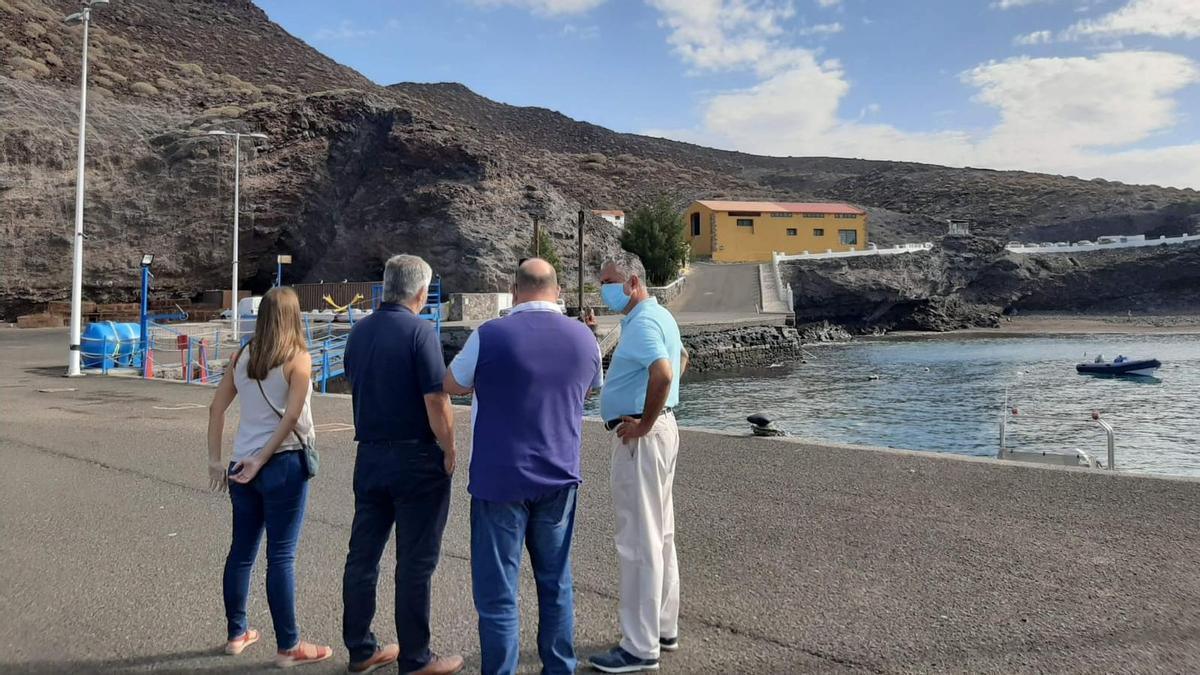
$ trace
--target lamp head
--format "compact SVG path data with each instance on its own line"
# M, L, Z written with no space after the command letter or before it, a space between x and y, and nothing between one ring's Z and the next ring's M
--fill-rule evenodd
M68 16L63 19L63 22L68 25L77 25L83 22L84 16L84 12L78 12Z
M110 4L110 0L83 0L83 3L86 7L91 8L103 6L106 6Z
M144 267L149 268L152 264L154 258L154 254L144 254L141 260L141 266Z

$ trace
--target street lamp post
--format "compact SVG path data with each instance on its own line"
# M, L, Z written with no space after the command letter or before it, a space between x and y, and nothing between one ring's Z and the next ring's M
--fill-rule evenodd
M235 343L239 341L240 323L238 313L238 283L240 192L240 142L242 137L266 139L267 135L260 133L244 133L219 130L208 131L208 136L226 136L233 137L235 142L235 175L234 198L232 259L231 308L232 332Z
M67 376L79 376L81 372L81 355L80 351L81 333L82 274L83 260L83 223L87 77L88 69L88 39L91 8L108 5L110 0L83 0L81 11L64 18L64 22L69 25L82 24L83 30L82 67L80 91L80 106L74 229L69 358Z

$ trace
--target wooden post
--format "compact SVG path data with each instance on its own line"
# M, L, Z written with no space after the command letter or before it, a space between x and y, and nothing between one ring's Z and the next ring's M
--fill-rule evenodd
M582 209L578 211L578 287L578 315L581 321L584 320L584 253L585 249L584 238L584 230L585 214Z

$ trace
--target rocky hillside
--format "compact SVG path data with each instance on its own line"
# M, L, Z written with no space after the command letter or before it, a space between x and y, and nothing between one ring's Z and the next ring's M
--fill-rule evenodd
M189 294L228 285L232 188L232 143L204 136L216 128L266 132L270 140L244 144L241 247L243 283L258 290L270 283L275 253L293 253L289 282L377 278L388 254L405 250L428 257L452 290L494 290L508 287L510 270L528 242L532 216L541 217L565 254L575 250L575 213L582 208L630 208L666 192L681 203L701 197L849 200L871 213L872 240L882 244L932 238L948 217L974 218L979 232L1003 239L1074 239L1110 233L1173 234L1200 229L1200 193L1030 174L844 159L759 157L611 131L545 110L496 104L456 84L378 86L317 52L276 26L250 0L140 0L97 9L92 38L87 176L85 293L94 301L128 299L136 292L136 264L142 252L156 253L156 288L163 293ZM80 29L62 26L60 18L78 7L67 0L0 0L0 314L8 318L47 300L66 298L69 286ZM589 265L617 249L617 232L601 219L588 219Z

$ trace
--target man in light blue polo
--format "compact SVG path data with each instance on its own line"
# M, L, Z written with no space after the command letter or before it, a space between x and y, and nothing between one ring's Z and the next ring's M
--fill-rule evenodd
M509 315L483 324L470 337L444 377L443 390L457 396L474 392L473 445L470 462L471 526L471 558L473 593L478 616L483 675L510 675L518 669L519 621L517 595L522 548L528 548L537 588L539 610L538 647L545 675L567 675L575 672L573 586L570 559L578 486L581 482L580 457L583 406L589 391L602 385L600 349L594 335L583 323L563 316L557 301L560 291L554 266L537 257L523 262L517 271L514 291L516 303Z
M673 484L679 444L678 431L672 410L678 403L679 382L688 360L675 319L649 293L635 265L627 259L606 261L601 270L601 297L610 310L623 313L620 340L614 352L601 395L600 412L608 430L613 432L611 488L617 518L615 538L620 568L619 621L623 639L609 652L590 657L591 666L608 674L658 670L660 650L673 651L678 648L679 583L674 537Z

